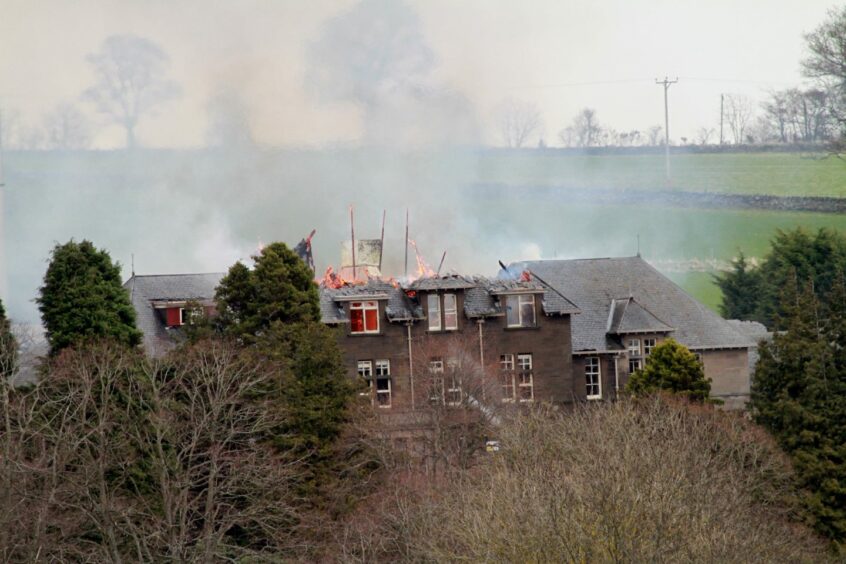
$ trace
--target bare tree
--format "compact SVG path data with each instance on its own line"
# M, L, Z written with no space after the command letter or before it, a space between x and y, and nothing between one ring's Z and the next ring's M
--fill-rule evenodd
M647 132L648 140L648 144L651 146L657 146L663 143L663 127L659 125L654 125L649 128Z
M161 104L177 96L179 91L177 83L166 79L167 55L158 45L147 39L131 35L109 36L103 43L99 51L86 57L96 75L96 83L83 93L83 97L94 104L95 108L110 121L123 127L126 132L126 147L131 148L136 146L135 128L143 115L148 114Z
M391 505L382 505L382 521L370 527L375 533L358 545L367 549L367 560L443 561L583 561L587 562L756 561L825 561L825 543L806 528L789 521L798 504L792 489L790 466L770 437L741 418L709 409L682 405L652 397L640 403L628 402L580 407L566 414L540 409L507 419L500 429L501 450L471 470L458 473L426 490L407 478L397 482Z
M50 148L63 150L84 149L88 147L91 141L90 128L88 121L75 105L66 102L60 104L45 117L45 126L47 137L47 143Z
M573 147L576 141L576 134L574 129L572 126L569 126L559 131L558 137L564 147Z
M745 95L737 94L725 94L725 117L732 134L734 144L741 144L746 142L747 129L753 117L753 107L751 101Z
M577 145L581 147L588 147L593 146L599 143L602 129L598 122L596 115L596 111L590 108L585 108L575 117L572 123L572 127L576 138Z
M541 132L542 124L540 112L535 104L512 99L508 99L499 105L495 113L501 136L506 146L512 148L520 148L529 143L530 139Z
M698 130L696 138L696 143L700 145L708 145L715 132L713 128L702 127Z

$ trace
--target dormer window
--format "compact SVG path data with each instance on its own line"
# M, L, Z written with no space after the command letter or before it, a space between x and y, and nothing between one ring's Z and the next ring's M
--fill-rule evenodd
M427 297L428 325L429 331L440 331L442 326L441 322L440 305L440 297L436 294L429 294Z
M444 324L444 330L458 330L458 324L457 301L455 294L444 294L443 298Z
M508 327L536 327L535 304L535 294L516 294L506 296L506 315Z
M440 330L452 331L458 329L458 317L457 298L455 294L450 293L441 295L432 293L427 296L427 304L428 326L428 331L442 331Z
M350 302L350 313L351 333L356 334L370 334L379 333L379 307L377 301L364 301L360 302Z

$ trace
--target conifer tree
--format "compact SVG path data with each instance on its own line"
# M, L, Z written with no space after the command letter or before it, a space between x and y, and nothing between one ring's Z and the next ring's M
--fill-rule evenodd
M265 247L253 259L253 269L236 262L222 280L216 294L219 316L217 323L221 332L236 339L253 353L269 358L283 368L276 390L268 390L269 396L280 399L289 415L288 421L277 433L277 443L283 448L293 448L320 458L328 456L331 445L340 432L347 406L353 395L353 385L346 377L336 336L333 331L321 323L318 290L311 271L299 256L282 243L276 242Z
M693 353L683 345L671 338L657 345L648 357L645 367L637 371L632 375L627 384L627 391L635 395L645 395L661 390L684 396L692 401L703 402L707 400L710 392L710 380L706 379L702 365Z
M130 302L128 294L122 286L120 266L114 262L106 251L98 249L89 241L76 242L72 240L64 244L55 246L37 299L51 353L54 354L66 347L89 339L108 338L125 345L133 346L140 343L141 334L135 327L135 312Z
M6 316L5 307L0 299L0 377L4 382L10 378L13 377L18 367L18 343L12 331L10 322Z

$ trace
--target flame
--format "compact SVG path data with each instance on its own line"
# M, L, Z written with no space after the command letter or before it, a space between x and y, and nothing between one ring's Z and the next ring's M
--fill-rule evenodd
M523 270L520 276L520 281L525 282L530 282L532 278L531 277L531 272L528 270Z
M322 287L337 289L343 287L349 283L338 274L335 273L333 267L329 266L326 270L322 279L315 281Z
M417 265L417 278L421 278L434 277L436 274L434 270L428 265L422 257L415 241L411 239L408 239L409 244L414 248Z

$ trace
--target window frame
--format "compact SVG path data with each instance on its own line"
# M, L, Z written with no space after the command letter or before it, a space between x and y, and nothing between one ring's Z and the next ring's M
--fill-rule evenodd
M512 353L500 354L500 381L501 403L514 403L516 398L515 393L515 355Z
M638 357L630 357L629 360L629 375L634 374L638 370L643 369L643 365L642 358ZM638 365L636 369L632 369L634 365Z
M523 293L519 294L506 294L506 324L507 328L530 328L537 327L537 312L535 294L531 293ZM531 305L532 309L532 317L531 324L527 324L523 317L523 305ZM508 311L514 311L513 302L516 302L516 307L517 323L513 324L509 318Z
M533 355L530 353L517 353L516 358L515 382L516 384L515 390L519 403L533 403L534 399L533 366ZM522 390L529 389L529 397L524 399ZM522 366L520 361L528 359L528 367ZM528 375L528 382L523 380Z
M657 338L642 338L643 356L645 357L649 357L652 351L657 345Z
M350 333L354 335L373 334L380 334L380 309L378 300L363 300L350 302L349 308L350 314ZM355 330L355 325L353 320L354 312L360 312L363 330L359 331ZM368 329L367 311L375 311L375 329Z
M435 293L429 293L427 296L427 309L428 331L435 332L443 330L443 322L441 314L442 310L439 295ZM437 319L437 324L432 323Z
M586 399L591 400L595 400L602 399L602 377L601 358L595 357L585 357L585 367ZM595 394L590 394L593 387L598 392Z
M443 320L442 326L444 331L457 331L459 327L458 304L457 295L453 293L443 294L443 301L441 309ZM447 298L451 298L452 304L452 308L448 308L447 303ZM452 315L454 319L454 324L450 325L448 321Z
M373 382L375 382L374 390L373 405L381 409L391 408L392 404L392 382L390 366L390 359L379 359L374 362L374 371ZM380 389L380 380L387 383L387 389ZM387 396L387 402L381 401L380 396Z
M640 338L629 338L627 341L627 349L629 358L634 357L638 358L642 357L642 344Z

